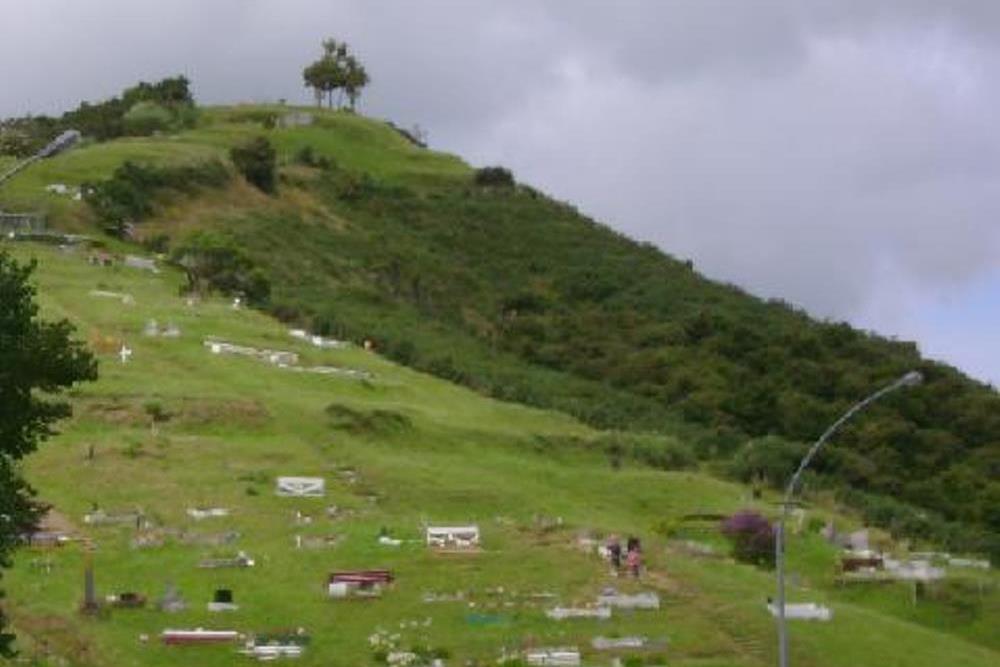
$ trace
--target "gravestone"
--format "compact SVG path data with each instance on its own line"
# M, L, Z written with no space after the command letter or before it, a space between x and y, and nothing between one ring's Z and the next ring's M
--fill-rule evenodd
M171 582L167 584L165 592L158 605L161 611L172 613L180 612L186 609L186 603L181 596L178 590L174 584Z

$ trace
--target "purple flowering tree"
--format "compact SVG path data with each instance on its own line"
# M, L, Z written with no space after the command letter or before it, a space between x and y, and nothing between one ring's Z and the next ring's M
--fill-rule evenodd
M723 521L721 527L721 532L733 542L733 556L739 561L767 567L773 567L775 559L775 528L768 519L755 511L743 510L732 515Z

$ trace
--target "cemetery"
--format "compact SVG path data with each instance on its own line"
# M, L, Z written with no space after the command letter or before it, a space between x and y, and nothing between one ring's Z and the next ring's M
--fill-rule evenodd
M89 332L112 332L118 354L123 331L146 334L126 363L106 359L99 384L81 389L85 402L52 445L41 449L30 470L44 497L74 522L23 536L36 550L24 550L4 583L15 619L51 618L55 605L89 646L122 658L122 664L196 664L211 667L251 661L293 660L302 665L495 665L498 654L531 665L734 664L755 667L771 663L773 572L734 560L717 520L747 506L770 513L767 497L755 505L744 487L685 472L628 467L612 472L604 460L533 451L540 433L590 437L590 430L563 416L494 401L395 365L359 347L294 332L248 308L234 313L227 299L206 297L190 308L167 281L174 269L136 270L88 303L87 295L106 267L63 257L51 250L64 284L57 306ZM984 607L996 599L996 573L979 556L882 549L877 536L850 529L829 542L813 527L790 536L793 647L821 667L826 653L845 649L827 630L864 626L878 650L890 654L899 642L919 647L937 663L987 667L993 654L980 647L989 616L967 616L966 640L935 648L920 610L954 620L945 604L928 595L912 613L908 586L967 580ZM305 373L262 373L258 364L206 363L207 352L303 368L295 351L227 343L291 339L319 355L380 379L378 384L312 382ZM409 428L384 433L331 429L326 409L332 401L363 413L379 408L407 415ZM642 566L637 578L625 571L629 537L642 538ZM151 434L143 405L156 401L174 416ZM838 587L840 576L886 577L880 586ZM121 451L136 440L156 458L102 454ZM614 569L610 545L621 535L622 566ZM663 512L683 529L659 532ZM95 602L93 613L80 614L81 600ZM87 460L86 449L96 442L99 454ZM119 667L98 656L97 667ZM86 553L93 564L81 578ZM38 605L39 590L52 602Z

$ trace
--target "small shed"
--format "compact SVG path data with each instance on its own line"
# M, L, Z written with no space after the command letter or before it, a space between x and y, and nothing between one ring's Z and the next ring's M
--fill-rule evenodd
M382 569L339 571L330 574L328 580L328 594L331 598L366 597L376 597L380 596L384 588L390 585L394 580L394 576L391 571Z
M276 481L276 495L286 497L321 497L325 495L325 479L317 477L278 477Z

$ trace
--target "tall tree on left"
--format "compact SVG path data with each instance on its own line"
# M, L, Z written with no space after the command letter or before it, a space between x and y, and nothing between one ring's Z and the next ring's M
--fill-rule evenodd
M39 319L34 289L29 280L36 263L21 264L0 250L0 568L10 567L10 556L24 534L34 530L46 508L35 497L35 492L22 476L19 462L38 447L39 443L54 433L53 424L71 414L70 405L56 397L74 383L97 379L97 365L93 356L81 343L72 339L73 327L67 320L52 322ZM0 607L0 658L13 655L13 635L5 631L6 620Z

